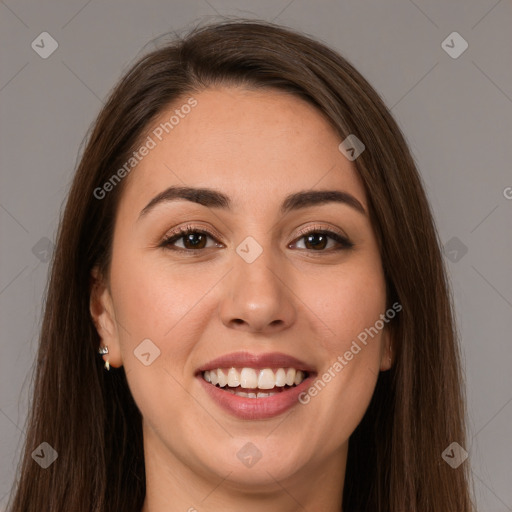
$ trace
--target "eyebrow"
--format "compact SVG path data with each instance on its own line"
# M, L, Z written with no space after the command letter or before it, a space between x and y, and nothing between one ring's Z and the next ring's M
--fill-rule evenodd
M229 197L223 193L213 189L189 187L171 186L153 198L142 210L139 215L139 219L145 216L159 204L182 199L189 201L211 208L231 209L232 203ZM360 201L347 192L336 190L307 190L290 194L284 200L279 211L283 215L291 211L331 203L339 203L348 205L360 213L366 216L366 212Z

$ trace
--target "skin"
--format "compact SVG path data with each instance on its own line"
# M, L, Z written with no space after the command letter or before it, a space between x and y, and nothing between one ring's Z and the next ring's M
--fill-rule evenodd
M259 91L225 87L194 94L198 104L133 170L126 180L116 218L110 276L108 280L93 271L96 282L91 294L91 313L112 367L124 365L130 389L143 416L147 493L142 512L205 511L296 511L300 505L308 510L340 511L349 438L363 416L372 397L379 371L390 369L390 334L385 327L306 405L299 405L272 419L247 421L231 416L210 399L194 375L199 367L215 357L242 349L258 354L277 350L309 362L321 376L367 327L373 326L386 309L384 276L377 244L369 217L346 204L330 202L281 215L278 210L286 194L307 190L337 190L351 193L368 212L366 193L353 164L338 149L340 138L316 109L295 96L272 90ZM152 198L172 185L210 187L230 196L233 211L206 207L183 199L160 204L138 221L139 214ZM158 245L175 227L189 224L214 232L206 247L189 256ZM338 243L330 238L326 247L297 234L300 227L342 231L355 246L337 251ZM147 367L133 354L136 347L147 337L160 349L160 355ZM237 246L250 235L264 250L250 265L236 253ZM235 455L249 441L263 454L260 460L248 469ZM166 120L186 99L175 102L153 125ZM174 246L184 248L183 237Z

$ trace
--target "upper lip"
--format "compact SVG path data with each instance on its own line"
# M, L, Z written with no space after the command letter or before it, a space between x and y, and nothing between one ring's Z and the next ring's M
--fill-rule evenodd
M220 356L208 362L199 368L198 372L221 368L228 368L232 367L261 369L266 368L292 368L313 373L315 368L297 358L284 353L276 352L258 354L254 354L246 352L236 352Z

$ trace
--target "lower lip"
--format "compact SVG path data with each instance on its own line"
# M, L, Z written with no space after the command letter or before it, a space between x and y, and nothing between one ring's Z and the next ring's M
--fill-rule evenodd
M312 373L298 385L268 397L256 398L248 398L237 395L206 382L201 373L197 376L204 388L211 398L225 410L240 419L251 420L271 418L280 415L300 402L298 400L300 394L308 388L314 377ZM272 390L261 390L264 392L269 392Z

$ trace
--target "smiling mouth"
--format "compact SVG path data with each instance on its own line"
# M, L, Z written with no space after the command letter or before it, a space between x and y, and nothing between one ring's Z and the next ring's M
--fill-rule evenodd
M243 368L233 368L220 368L209 370L202 372L202 378L207 382L227 392L246 398L266 398L281 393L298 385L309 376L307 372L290 368L269 368L257 369L245 367Z

